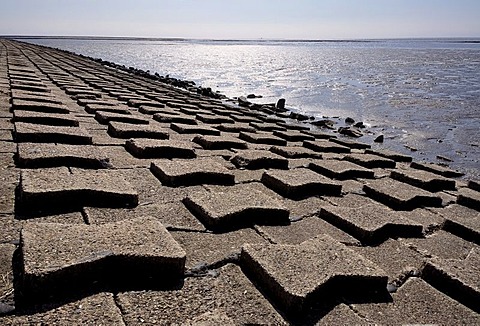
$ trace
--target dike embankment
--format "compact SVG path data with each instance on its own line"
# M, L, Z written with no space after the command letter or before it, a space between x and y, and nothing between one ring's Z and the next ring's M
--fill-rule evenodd
M233 103L190 84L182 85L54 49L8 40L0 40L0 155L1 159L0 242L0 324L119 324L223 324L479 324L480 216L480 189L478 181L460 179L461 173L438 165L415 162L408 155L372 149L370 145L294 118L280 107Z

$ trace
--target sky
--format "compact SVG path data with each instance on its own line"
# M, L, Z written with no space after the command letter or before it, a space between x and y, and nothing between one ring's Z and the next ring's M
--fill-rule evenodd
M384 38L445 37L480 37L480 0L130 0L0 0L0 35L29 35L162 37L222 39L359 39Z

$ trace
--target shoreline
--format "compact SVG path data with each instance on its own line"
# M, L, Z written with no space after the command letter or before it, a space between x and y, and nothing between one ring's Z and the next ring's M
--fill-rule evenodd
M410 155L420 161L434 163L462 171L465 175L464 179L480 179L480 170L477 166L480 162L476 162L460 153L467 151L473 152L480 144L470 143L465 143L463 147L451 146L448 138L452 136L457 126L453 126L453 131L446 132L441 129L432 128L430 136L422 135L423 130L411 126L407 121L402 122L391 119L387 122L375 117L374 121L355 121L366 123L367 128L361 128L360 132L365 135L358 140L364 140L378 149L384 149L398 151L406 155ZM140 76L165 83L227 102L238 104L238 97L228 97L223 94L221 89L212 90L212 88L196 85L194 81L171 77L130 66L121 65L101 58L96 58L65 50L57 49L93 60L111 68L118 69L128 73L132 72ZM313 120L329 120L334 122L334 129L328 128L336 133L339 128L351 127L352 124L346 124L345 119L351 116L331 116L319 115L315 112L308 112L288 105L289 98L286 98L288 112L293 112L293 116L302 117L300 123L307 123ZM252 103L252 108L258 110L263 105L271 106L275 102L266 104L260 98L246 99ZM385 142L376 144L373 140L380 135L384 136ZM424 117L420 114L415 120L417 125L424 121ZM247 97L248 93L242 96Z

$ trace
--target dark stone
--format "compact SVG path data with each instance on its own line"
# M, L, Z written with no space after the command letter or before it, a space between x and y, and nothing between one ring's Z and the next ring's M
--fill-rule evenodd
M354 127L342 127L338 128L338 130L339 133L347 136L358 138L363 136L363 134L361 131Z
M279 110L285 110L285 108L286 100L284 98L280 98L277 102L275 106L276 109Z
M374 140L374 142L379 143L383 143L384 141L384 135L381 135L377 136Z
M353 118L349 117L348 116L345 120L345 123L350 124L356 123L355 122L355 120Z

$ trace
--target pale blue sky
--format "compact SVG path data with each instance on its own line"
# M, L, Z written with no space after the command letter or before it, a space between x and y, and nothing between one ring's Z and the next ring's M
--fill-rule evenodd
M0 35L70 35L108 36L173 37L198 38L259 38L334 39L420 37L480 37L480 0L132 0L0 0Z

